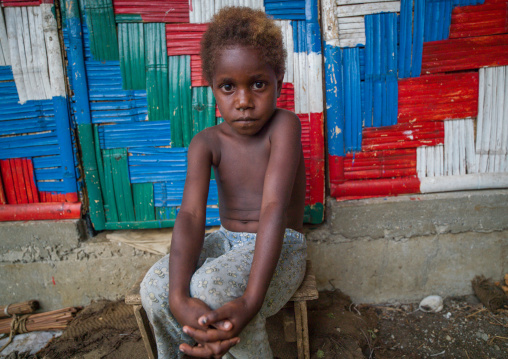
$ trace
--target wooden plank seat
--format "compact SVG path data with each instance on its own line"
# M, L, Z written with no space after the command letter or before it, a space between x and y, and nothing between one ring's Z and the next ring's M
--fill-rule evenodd
M315 276L312 270L311 261L307 259L307 264L305 276L301 285L283 309L284 311L284 332L285 340L289 342L296 342L298 351L298 359L310 359L309 339L307 313L307 301L317 299L318 295L316 284ZM157 359L157 353L155 339L145 311L141 304L140 285L145 275L144 272L137 281L126 294L125 299L125 303L132 306L147 353L149 359Z

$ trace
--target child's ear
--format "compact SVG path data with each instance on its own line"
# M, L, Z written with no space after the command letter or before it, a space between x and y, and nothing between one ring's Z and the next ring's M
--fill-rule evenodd
M277 78L277 98L279 98L280 97L283 83L284 73Z

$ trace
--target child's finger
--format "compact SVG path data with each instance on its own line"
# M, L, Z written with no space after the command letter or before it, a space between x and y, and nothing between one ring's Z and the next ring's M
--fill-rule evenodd
M230 348L239 343L240 339L238 338L234 338L229 340L219 341L204 345L200 345L192 347L188 344L184 343L179 346L179 349L186 354L190 356L207 358L211 357L216 358L221 358L224 354L228 352Z
M215 310L207 313L201 316L198 320L199 324L204 325L214 325L214 326L218 325L224 327L225 330L229 330L232 328L232 324L230 320L228 320L228 316L226 314L219 310Z
M223 320L213 323L213 326L218 329L221 330L228 331L232 329L233 327L231 321L227 320Z
M192 328L184 325L183 329L184 333L190 336L199 343L207 343L233 339L238 337L233 337L231 332L214 329L203 330Z

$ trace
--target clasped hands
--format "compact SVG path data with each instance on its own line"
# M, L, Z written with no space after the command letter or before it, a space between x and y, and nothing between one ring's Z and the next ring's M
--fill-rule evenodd
M193 357L206 358L220 358L224 355L234 346L240 342L239 334L255 315L259 310L255 308L251 308L245 298L241 297L229 302L215 310L211 310L204 302L196 298L187 298L172 306L171 310L176 319L183 327L183 331L197 342L197 345L191 346L186 343L182 343L178 348L185 354Z

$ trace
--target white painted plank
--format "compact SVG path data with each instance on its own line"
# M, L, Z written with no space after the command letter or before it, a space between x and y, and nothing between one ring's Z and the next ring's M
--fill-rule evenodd
M352 38L340 39L339 42L339 46L342 47L355 47L358 45L365 45L366 41L365 42L365 37L361 38Z
M299 88L300 86L300 74L299 57L299 53L293 53L293 75L294 95L295 109L295 113L301 113L300 107L302 102L301 96L301 92Z
M438 164L437 169L436 176L443 176L444 174L444 166L443 168L444 162L444 147L441 143L440 145L437 145L437 156L438 160L437 162Z
M31 29L31 38L36 40L32 42L32 47L34 59L34 72L39 78L38 80L42 86L40 93L43 99L47 99L52 97L52 90L50 82L51 68L48 72L48 55L45 40L45 36L58 39L58 35L55 20L54 31L51 35L45 33L47 32L43 25L43 16L46 23L55 18L51 12L52 4L41 4L41 6L28 8L32 11L33 21L33 30ZM54 59L61 67L61 58ZM43 8L49 9L44 13ZM50 61L50 66L53 65Z
M485 100L483 110L483 120L482 137L480 151L480 162L479 173L486 173L488 170L488 160L489 146L490 136L492 108L492 94L493 74L490 68L485 68L485 80L484 84L485 88Z
M22 58L19 47L17 25L17 20L21 18L21 9L18 7L9 7L5 9L5 16L8 40L9 42L9 47L11 58L11 63L13 75L18 93L19 98L21 105L27 101L26 88L23 73L22 62Z
M364 24L364 16L354 16L352 17L343 17L337 18L337 23L338 21L339 26L347 24Z
M390 1L392 2L374 3L368 4L350 5L338 6L336 11L337 17L348 17L362 15L366 15L378 13L383 12L400 12L400 1Z
M505 82L506 80L505 67L501 66L496 68L498 80L497 85L496 116L496 126L494 146L494 150L496 154L495 167L495 172L501 172L502 162L504 162L505 153L503 151L502 138L503 140L503 123L508 121L508 118L503 119L504 113Z
M490 134L488 140L489 145L488 147L489 153L488 172L495 172L496 156L496 151L495 144L496 140L497 120L497 115L498 109L497 105L498 87L498 80L499 80L497 68L493 67L488 69L492 72L492 90L491 103L490 126Z
M4 16L3 12L3 8L0 7L0 66L11 66L11 61L9 45L7 34L7 30Z
M333 0L321 0L321 9L323 28L323 40L332 46L338 46L338 41L337 43L338 35L338 20L335 14L335 4Z
M465 122L465 136L466 172L468 174L477 173L477 168L475 151L474 146L474 122L472 118L468 118L464 120Z
M476 146L475 150L477 154L481 153L482 140L483 134L483 109L485 105L485 68L479 68L479 88L478 107L476 139Z
M435 176L435 172L434 153L434 147L432 146L427 146L425 147L426 151L427 173L427 177L433 177Z
M501 163L500 172L508 172L508 66L505 66L504 92L503 109L503 134L501 143L502 153L504 153L504 159Z
M336 4L339 6L346 5L358 4L373 3L388 2L393 0L336 0Z
M319 113L323 112L323 98L322 65L322 61L321 54L311 53L307 54L308 68L308 76L309 80L308 84L309 98L309 111L312 113Z
M417 165L416 163L417 175L419 179L420 179L425 177L425 167L424 159L422 158L425 154L425 150L424 147L417 147L416 151L417 157Z
M453 134L450 121L444 121L445 135L445 175L449 176L453 174L452 164L453 162L452 154L453 148L452 142Z
M66 93L65 86L65 78L60 45L58 35L57 24L52 8L55 5L49 4L41 4L40 7L42 11L42 25L44 33L44 41L46 49L47 62L49 66L49 80L51 88L50 97L61 96L65 97Z
M297 87L300 92L300 98L301 102L300 107L300 113L306 113L310 112L309 107L309 85L307 69L308 69L307 60L307 52L299 52L299 83L301 85Z
M477 174L461 175L453 176L429 177L420 179L420 193L430 193L456 191L469 190L494 189L499 188L508 188L508 173L479 173Z

